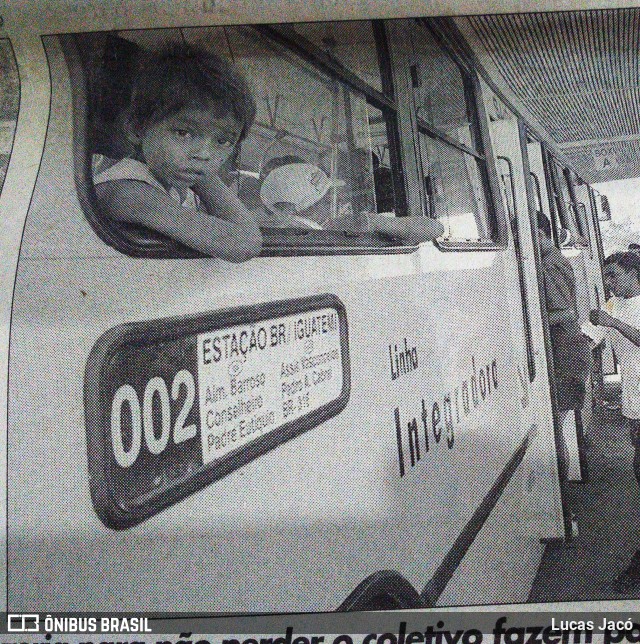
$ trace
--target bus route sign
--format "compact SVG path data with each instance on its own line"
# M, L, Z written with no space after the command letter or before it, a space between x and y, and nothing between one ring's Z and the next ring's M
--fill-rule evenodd
M348 400L350 383L346 311L336 296L326 295L188 317L123 325L110 330L99 339L90 355L85 375L85 398L91 494L96 512L107 526L117 529L130 527L340 412Z

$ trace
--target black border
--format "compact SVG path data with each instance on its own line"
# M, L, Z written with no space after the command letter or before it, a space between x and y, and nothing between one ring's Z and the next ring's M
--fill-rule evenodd
M94 508L101 521L109 528L120 530L134 526L300 434L317 426L341 412L348 403L351 387L347 316L345 306L339 298L331 293L301 298L226 309L208 313L123 324L106 331L95 343L88 357L84 380L84 397L90 491ZM217 330L232 326L267 320L271 318L310 312L322 308L334 308L339 316L343 379L342 391L337 398L302 417L288 422L198 470L193 476L161 491L138 506L123 507L114 500L109 479L107 450L111 440L107 420L110 406L105 385L105 374L108 362L122 346L178 339L182 336Z

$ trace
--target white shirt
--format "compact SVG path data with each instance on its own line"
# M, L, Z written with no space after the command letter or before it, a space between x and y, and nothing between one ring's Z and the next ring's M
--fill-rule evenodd
M154 177L146 164L131 158L125 158L106 168L102 169L109 162L108 158L101 155L94 155L93 162L93 179L94 185L119 180L130 180L139 181L157 188L182 206L187 208L198 209L199 202L198 198L192 190L188 188L185 199L181 200L179 193L174 187L168 190Z
M618 361L620 365L622 381L622 415L631 419L640 419L640 347L636 346L615 329L607 328L607 335L615 352ZM607 302L606 308L612 316L635 328L640 330L640 295L628 299L613 297Z

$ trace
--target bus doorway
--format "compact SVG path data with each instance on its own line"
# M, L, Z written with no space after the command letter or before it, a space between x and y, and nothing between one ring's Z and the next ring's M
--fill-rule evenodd
M597 301L602 283L600 270L593 270L592 242L595 238L595 231L590 230L591 221L581 215L574 188L575 178L547 148L530 137L527 145L530 160L533 204L532 214L541 213L541 221L546 220L549 224L552 242L571 267L573 274L573 284L568 285L570 299L575 299L575 305L578 327L587 322L589 311L599 305ZM586 363L593 360L586 348L580 376L584 378L584 398L578 390L583 386L577 380L567 389L559 379L559 375L573 373L577 367L573 364L564 364L562 355L567 347L561 346L564 341L575 344L583 339L576 328L572 339L557 337L559 330L554 335L553 322L548 315L543 315L546 332L549 340L549 380L555 408L561 478L566 481L586 482L588 478L585 435L589 432L593 423L593 392L592 375ZM574 392L580 400L567 400Z
M535 213L530 205L529 162L527 151L527 136L524 124L511 109L487 88L485 102L496 161L500 196L509 224L510 249L514 256L512 280L521 296L510 303L513 328L520 327L523 341L518 348L518 360L522 387L534 404L527 406L529 421L553 437L555 448L548 456L547 466L562 472L562 463L558 457L562 443L550 378L552 374L549 335L543 288L536 226L531 214ZM554 492L556 496L557 525L562 527L539 537L543 541L568 539L571 535L571 518L565 498L563 481L560 475Z

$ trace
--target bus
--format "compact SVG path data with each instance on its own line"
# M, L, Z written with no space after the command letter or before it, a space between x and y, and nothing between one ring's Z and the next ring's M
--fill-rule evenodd
M9 611L180 611L233 614L379 609L525 602L546 544L573 538L565 482L586 477L580 437L590 424L591 395L580 414L557 412L536 222L537 210L545 213L576 274L581 323L604 298L597 198L544 133L529 125L478 64L452 19L411 19L236 26L187 26L42 35L50 86L46 139L21 240L10 329L7 455L7 598ZM240 263L211 257L150 228L109 218L96 192L96 165L126 159L126 123L136 70L147 55L188 45L231 61L250 85L257 109L253 124L219 173L222 181L260 221L263 241L259 256ZM375 217L378 222L408 217L439 220L444 234L416 244L367 225ZM309 215L308 191L322 182L322 212ZM285 219L269 216L281 201L296 206ZM283 172L314 168L307 180ZM564 443L570 459L559 458Z

